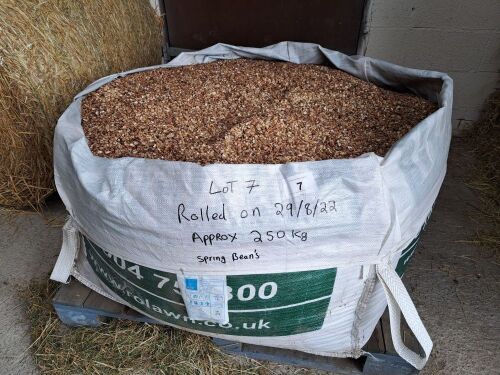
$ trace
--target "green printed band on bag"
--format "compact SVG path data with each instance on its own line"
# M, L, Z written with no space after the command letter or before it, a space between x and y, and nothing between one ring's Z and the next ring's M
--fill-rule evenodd
M401 277L403 276L407 268L408 263L412 258L415 252L420 239L422 233L425 229L428 221L432 212L428 214L427 218L422 227L417 235L411 242L402 252L395 270L397 274Z
M160 271L130 262L105 251L84 237L87 259L97 276L120 297L136 308L164 322L191 329L213 333L244 336L285 336L318 330L322 327L330 300L336 276L336 268L298 272L248 275L227 275L227 283L229 291L229 324L219 324L208 321L189 320L177 282L177 274Z
M403 276L406 270L408 263L411 259L414 254L420 238L420 233L402 252L400 258L396 267L396 273L401 277Z

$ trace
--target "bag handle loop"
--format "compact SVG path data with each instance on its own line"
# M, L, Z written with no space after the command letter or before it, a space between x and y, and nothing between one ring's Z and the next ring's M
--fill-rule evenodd
M50 279L63 283L68 283L69 278L78 252L80 243L79 240L79 233L73 218L69 216L63 228L63 239L60 253L50 277Z
M417 369L420 370L424 367L430 355L433 345L432 341L420 318L418 313L405 287L397 273L389 265L381 264L376 264L376 271L378 278L381 282L387 299L389 312L391 333L394 347L397 353L405 360ZM401 335L401 313L405 318L406 322L420 344L425 354L424 358L404 345Z

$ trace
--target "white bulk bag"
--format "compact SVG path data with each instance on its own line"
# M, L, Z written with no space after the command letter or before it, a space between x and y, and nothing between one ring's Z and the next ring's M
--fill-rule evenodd
M399 277L413 252L420 232L431 210L444 178L451 133L452 80L444 73L410 69L362 56L352 57L311 44L283 42L266 48L248 48L219 44L197 52L183 53L168 64L111 75L95 82L77 96L59 120L55 134L54 158L57 189L71 216L65 227L64 245L51 278L64 282L72 275L86 285L104 295L175 327L228 340L297 350L326 356L359 357L388 303L394 344L399 354L418 369L424 366L432 347L432 343ZM384 157L369 152L357 158L281 164L214 164L202 166L188 162L153 160L129 157L110 159L94 156L89 148L81 126L80 107L84 96L116 78L146 70L212 62L216 60L236 58L269 59L305 64L329 64L364 80L392 89L412 92L438 103L439 109L421 122L393 146ZM402 343L398 325L401 311L425 352L425 358L409 350Z

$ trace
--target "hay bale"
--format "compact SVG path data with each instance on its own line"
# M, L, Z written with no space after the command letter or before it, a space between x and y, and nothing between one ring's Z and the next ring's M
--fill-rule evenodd
M161 57L161 23L147 0L22 0L1 0L0 6L0 205L18 208L29 206L37 208L53 190L52 146L53 132L57 119L79 91L96 79L112 73L160 63Z

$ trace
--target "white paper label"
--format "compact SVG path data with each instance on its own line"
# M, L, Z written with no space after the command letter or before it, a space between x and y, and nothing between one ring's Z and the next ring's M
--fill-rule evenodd
M178 278L180 282L180 287L189 318L193 320L197 320L210 321L221 324L227 324L229 321L226 276L215 276L213 275L207 276L179 274Z

